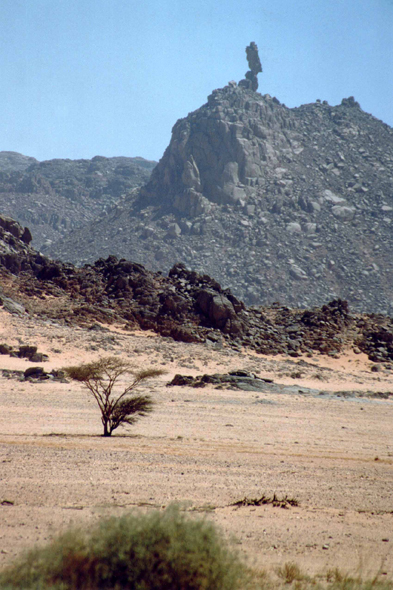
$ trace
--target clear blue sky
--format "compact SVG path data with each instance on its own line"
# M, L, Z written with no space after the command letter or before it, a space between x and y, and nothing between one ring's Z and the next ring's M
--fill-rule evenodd
M291 107L321 99L333 105L340 103L342 98L353 94L363 109L393 126L393 0L200 0L193 2L181 0L0 0L1 39L0 64L0 150L17 151L41 160L56 158L90 158L95 155L112 156L138 156L158 160L168 144L174 122L203 104L213 89L225 86L230 80L240 81L247 69L245 48L252 40L257 43L264 72L259 75L259 92L270 94Z

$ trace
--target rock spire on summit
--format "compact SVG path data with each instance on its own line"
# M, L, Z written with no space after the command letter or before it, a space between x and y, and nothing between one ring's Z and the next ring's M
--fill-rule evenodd
M250 89L254 91L258 90L258 81L257 77L258 73L263 72L258 52L258 48L255 42L251 42L246 48L247 59L250 70L244 75L247 77L239 82L239 86Z

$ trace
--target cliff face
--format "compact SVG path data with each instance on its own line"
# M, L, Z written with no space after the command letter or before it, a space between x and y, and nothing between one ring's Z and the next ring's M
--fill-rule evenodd
M169 201L174 208L191 217L207 211L208 201L222 205L241 205L255 197L263 198L263 190L270 179L275 180L274 171L285 161L289 162L299 146L296 115L276 100L239 87L234 82L226 87L215 91L209 96L207 104L174 125L171 142L142 195L153 202Z

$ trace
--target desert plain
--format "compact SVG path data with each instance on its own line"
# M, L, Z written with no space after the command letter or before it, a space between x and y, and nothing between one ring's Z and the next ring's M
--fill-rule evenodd
M119 515L129 510L148 511L179 502L191 517L213 520L255 569L271 571L287 562L295 562L305 573L314 574L336 568L367 577L377 574L392 580L393 573L393 371L386 365L377 366L364 355L347 349L337 359L319 354L297 358L286 356L263 356L244 350L240 352L218 345L177 343L148 332L129 332L118 326L95 326L91 329L69 326L35 317L12 315L0 309L0 342L14 346L31 343L50 358L46 363L35 363L1 354L0 358L0 566L6 565L26 549L46 542L71 525L86 525L108 515ZM131 427L117 429L110 438L103 438L98 406L81 384L67 380L26 381L9 371L21 371L38 364L47 372L113 354L134 363L137 368L150 366L166 370L165 375L145 383L140 391L149 392L156 403L154 411ZM265 392L218 388L166 387L175 374L192 375L219 373L242 369L274 381L275 388L267 383ZM260 506L233 506L238 500L263 496L295 499L299 505L282 508L268 504Z

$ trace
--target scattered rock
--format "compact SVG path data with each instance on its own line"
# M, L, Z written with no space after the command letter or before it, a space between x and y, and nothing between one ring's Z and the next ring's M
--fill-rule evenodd
M305 309L291 309L278 303L265 307L247 307L232 292L207 275L188 270L183 264L176 264L165 278L161 273L146 270L142 265L112 256L81 268L49 259L13 236L14 257L4 255L11 234L0 225L0 272L4 278L3 289L9 288L11 293L20 293L28 312L69 324L81 325L95 329L96 324L125 323L129 329L153 330L162 336L185 342L218 342L238 350L245 348L252 349L262 354L286 354L295 357L315 351L335 357L344 347L353 346L366 354L373 363L393 361L393 321L386 316L371 314L361 316L350 314L347 300L335 299L319 308ZM25 344L16 349L9 350L8 354L38 362L47 361L47 356L37 351L37 346ZM306 272L291 259L290 265L299 282L309 283Z

